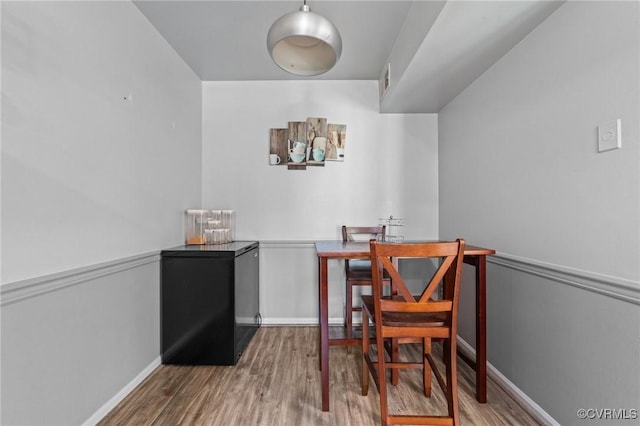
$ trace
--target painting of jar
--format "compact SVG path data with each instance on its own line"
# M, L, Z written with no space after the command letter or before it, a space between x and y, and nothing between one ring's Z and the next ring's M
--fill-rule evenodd
M308 118L306 130L307 134L307 165L312 166L324 166L327 136L327 118Z
M327 135L325 159L331 161L344 161L344 156L346 140L346 125L336 124L330 124L327 125Z
M307 161L306 163L307 157L306 126L306 121L299 122L289 122L288 147L288 170L306 170Z

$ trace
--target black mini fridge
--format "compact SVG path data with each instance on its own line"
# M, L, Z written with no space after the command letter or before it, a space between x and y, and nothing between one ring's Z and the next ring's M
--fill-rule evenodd
M235 365L261 323L259 308L259 271L258 242L238 241L219 245L187 245L161 251L161 358L163 364L204 365Z

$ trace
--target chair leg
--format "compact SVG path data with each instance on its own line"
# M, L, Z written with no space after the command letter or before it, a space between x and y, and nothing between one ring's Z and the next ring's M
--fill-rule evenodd
M399 362L399 344L397 339L391 337L390 341L391 349L390 358L392 362ZM399 369L391 369L390 376L391 376L390 380L392 385L397 386L399 381Z
M353 300L353 292L352 294L353 289L352 285L347 279L346 288L346 301L345 320L345 324L347 331L347 335L350 339L352 332Z
M380 408L381 422L382 426L387 426L389 413L388 414L387 397L386 368L386 361L384 343L382 338L376 339L377 353L377 364L378 388L380 399ZM396 369L392 369L393 372Z
M454 336L447 339L445 344L442 346L447 346L447 354L448 358L446 363L447 387L447 395L448 413L453 419L453 425L460 425L458 400L457 377L457 360L456 362L457 351L455 339L456 337Z
M427 355L431 353L431 339L427 338L423 338L423 385L424 393L426 397L431 397L431 387L432 381L431 372L431 368L427 358Z
M369 384L369 370L367 361L367 357L369 357L370 344L369 333L369 319L367 313L363 308L362 313L362 383L362 395L365 396L368 394Z

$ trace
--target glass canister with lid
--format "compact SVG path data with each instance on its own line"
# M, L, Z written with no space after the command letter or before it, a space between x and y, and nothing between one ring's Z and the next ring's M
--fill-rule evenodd
M211 215L209 210L188 209L185 213L185 243L189 245L192 244L205 244L205 230Z
M235 240L235 211L231 210L204 210L188 209L185 214L185 241L187 245L195 244L222 244L231 242Z

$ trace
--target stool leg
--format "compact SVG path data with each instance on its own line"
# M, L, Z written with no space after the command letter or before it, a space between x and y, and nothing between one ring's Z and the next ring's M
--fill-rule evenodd
M444 345L448 346L446 366L447 393L448 413L453 419L454 426L460 425L460 421L458 401L457 372L457 362L456 358L457 354L456 347L456 343L454 342L455 336L450 336Z
M427 355L431 353L431 339L427 338L423 338L423 383L424 393L426 397L431 397L431 378L431 368L427 358Z
M378 387L380 402L381 426L388 426L388 416L387 393L386 372L385 351L383 339L376 339L378 356L377 359L377 373L378 379L377 383ZM396 369L392 369L392 371L397 371Z
M369 384L369 370L367 360L369 356L370 345L369 334L369 321L368 316L365 310L363 308L362 315L362 358L362 395L365 396L368 394Z
M350 281L347 281L346 288L346 302L345 321L345 325L347 329L347 333L348 337L351 337L352 328L353 304L353 295L352 291L353 291L352 285Z

